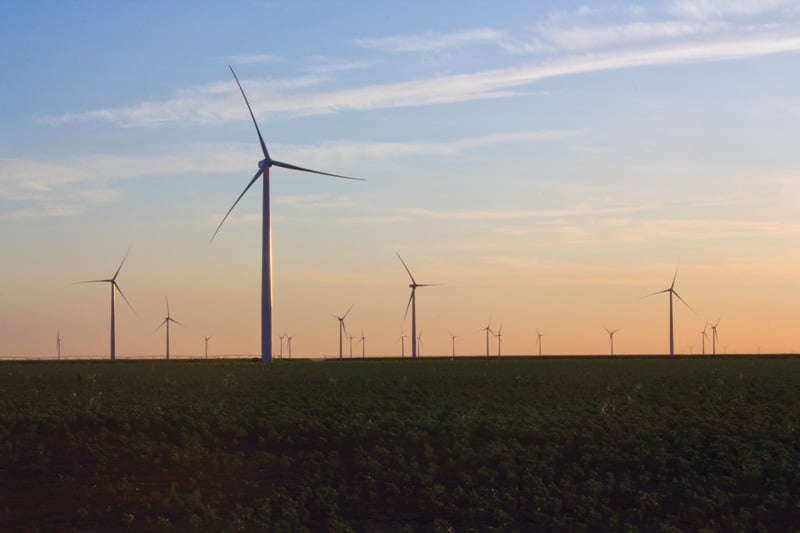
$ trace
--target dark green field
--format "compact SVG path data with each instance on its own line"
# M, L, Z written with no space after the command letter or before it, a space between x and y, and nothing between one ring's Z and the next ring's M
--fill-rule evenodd
M250 361L155 361L0 363L0 531L49 530L354 531L671 530L797 530L800 520L800 358L606 358L514 359L491 359L258 363Z

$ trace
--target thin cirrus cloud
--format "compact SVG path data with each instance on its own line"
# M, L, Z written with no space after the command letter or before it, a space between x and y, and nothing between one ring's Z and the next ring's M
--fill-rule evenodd
M791 8L796 9L797 4L796 0L675 0L669 7L669 11L675 14L696 19L715 19L732 16L751 16Z
M470 73L445 75L400 82L329 91L318 90L322 80L315 78L298 78L283 81L247 82L249 98L259 100L258 115L277 114L301 116L454 103L519 95L521 88L546 79L577 74L647 66L727 60L800 51L800 36L795 32L779 32L765 31L754 35L697 40L602 53L573 55L508 68L492 69ZM166 124L215 123L241 119L241 103L235 100L235 87L230 87L228 94L192 92L190 97L148 102L125 108L73 112L41 118L42 122L56 125L75 121L102 120L125 126L155 126Z
M478 28L478 29L447 33L436 33L432 32L414 35L356 39L353 43L360 47L396 53L440 51L480 44L497 42L506 38L505 33L491 28Z

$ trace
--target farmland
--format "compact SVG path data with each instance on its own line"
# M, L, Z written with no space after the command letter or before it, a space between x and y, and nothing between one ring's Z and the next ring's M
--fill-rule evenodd
M697 358L535 358L348 361L284 361L268 364L250 361L92 361L0 364L0 530L208 530L459 531L568 529L573 530L788 530L800 522L800 358Z

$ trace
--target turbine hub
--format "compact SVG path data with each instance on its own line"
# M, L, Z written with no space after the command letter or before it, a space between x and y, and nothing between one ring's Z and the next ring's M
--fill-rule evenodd
M270 161L268 159L264 159L260 161L259 161L258 165L259 169L263 170L270 165Z

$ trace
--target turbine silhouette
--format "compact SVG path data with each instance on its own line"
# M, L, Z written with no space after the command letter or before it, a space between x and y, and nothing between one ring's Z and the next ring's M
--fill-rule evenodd
M706 321L704 325L704 329L700 332L701 336L702 346L702 355L705 355L705 341L708 337L707 333L708 321Z
M614 329L613 331L608 329L607 327L603 326L606 332L608 333L609 337L610 351L610 355L613 356L614 354L614 334L621 328Z
M365 344L366 338L364 334L364 332L362 329L362 335L359 341L359 342L362 346L362 359L365 358L365 350L366 342Z
M118 292L129 307L135 312L132 306L127 299L116 281L116 280L127 257L129 251L127 251L114 275L108 279L100 279L78 282L79 284L90 283L109 283L111 291L110 316L110 359L115 360L116 347L115 326L115 311L116 293Z
M540 358L542 355L542 340L543 334L538 331L540 330L536 330L537 334L538 354Z
M481 329L481 331L485 331L486 333L486 357L490 357L489 344L489 338L490 334L494 334L491 329L491 315L486 327Z
M256 130L264 159L258 163L258 170L228 211L223 218L211 238L212 241L227 218L244 195L259 177L263 176L262 213L262 279L261 308L261 359L269 363L272 359L272 270L271 260L272 250L270 212L270 194L269 171L270 167L276 167L352 180L365 181L360 178L356 178L324 172L314 170L275 160L270 157L266 144L262 136L251 107L243 89L232 67L228 65L243 97Z
M712 355L716 355L716 342L718 339L717 327L721 319L720 317L715 324L711 326L712 332Z
M204 336L205 347L204 352L205 359L209 358L208 357L208 342L213 336L214 335L210 336Z
M290 360L292 355L291 342L294 336L292 335L287 335L287 342L288 356Z
M166 359L169 360L170 358L170 322L173 322L177 324L185 327L185 325L171 317L170 312L167 296L165 298L167 314L163 321L158 326L155 331L158 331L162 326L166 326Z
M405 348L404 350L405 344L405 338L408 336L404 333L405 332L401 330L401 358L404 358L405 352Z
M346 326L345 325L344 320L351 310L353 306L352 304L348 309L342 316L330 315L335 318L339 321L339 359L343 359L343 333L347 334Z
M450 333L452 344L452 356L450 357L454 358L456 357L456 353L455 340L457 337L457 336L451 333Z
M694 311L689 305L674 289L678 271L678 267L676 267L675 273L671 285L666 289L652 293L645 296L647 297L663 293L669 293L669 338L670 350L669 355L674 357L674 341L673 318L673 295L679 299L685 305L691 310Z
M500 326L500 327L495 335L498 341L498 357L502 356L501 355L502 335L502 322Z
M60 330L58 330L57 333L57 343L56 341L57 347L57 359L60 360L61 356L61 343L62 339L60 336Z
M437 286L440 284L418 284L415 280L409 269L398 252L397 255L408 274L412 283L408 285L411 289L410 296L405 313L404 319L407 318L409 307L411 308L412 314L412 339L417 339L416 324L416 307L415 292L418 287ZM412 358L416 358L418 350L417 343L412 345Z

